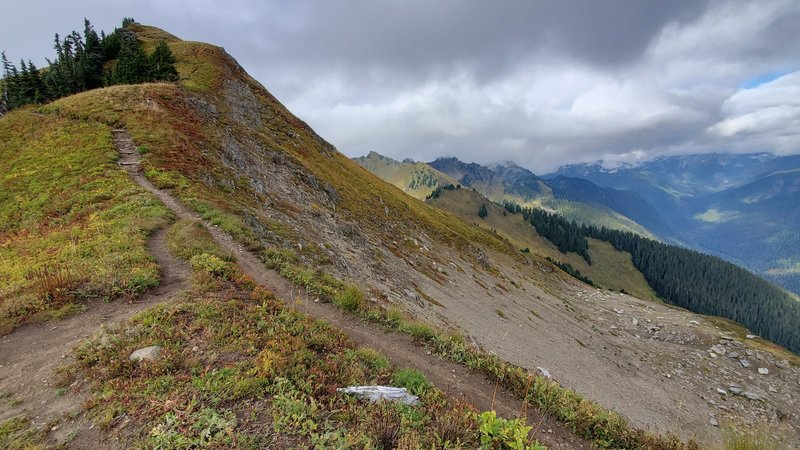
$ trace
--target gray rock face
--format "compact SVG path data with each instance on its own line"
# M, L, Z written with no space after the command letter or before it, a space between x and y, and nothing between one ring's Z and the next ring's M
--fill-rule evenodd
M745 391L742 395L748 399L756 401L760 401L764 398L759 394L755 392L749 391Z
M139 349L131 353L129 359L134 362L145 361L152 361L156 360L161 352L162 347L155 345Z
M353 386L344 388L338 388L337 392L353 395L359 398L366 399L373 403L383 400L396 401L410 405L415 405L418 401L418 397L409 393L407 389L387 386Z

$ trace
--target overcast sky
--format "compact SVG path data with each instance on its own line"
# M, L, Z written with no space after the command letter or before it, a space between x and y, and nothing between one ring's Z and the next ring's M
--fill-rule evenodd
M484 163L512 160L541 174L562 164L598 160L638 160L666 154L709 152L747 152L800 153L800 3L796 0L717 1L677 0L561 1L473 1L425 0L385 1L127 0L110 2L105 0L6 1L0 15L0 46L11 59L29 58L40 64L52 53L52 34L81 30L84 15L99 29L112 30L125 15L169 31L182 39L203 41L222 46L289 108L344 153L353 157L374 150L393 157L428 161L443 155Z

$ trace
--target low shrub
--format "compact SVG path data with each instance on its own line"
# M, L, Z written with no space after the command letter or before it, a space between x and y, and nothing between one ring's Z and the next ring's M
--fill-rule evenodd
M418 396L423 395L429 391L432 387L432 386L425 376L425 375L418 371L413 369L401 369L395 372L392 382L396 387L403 387L413 394Z

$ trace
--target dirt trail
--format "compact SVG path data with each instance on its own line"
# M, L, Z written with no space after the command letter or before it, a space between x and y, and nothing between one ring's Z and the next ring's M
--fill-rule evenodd
M114 140L121 155L120 165L124 166L138 184L156 196L180 218L198 220L205 226L219 245L234 256L242 270L257 282L271 289L276 295L314 318L323 320L341 330L359 345L378 349L397 366L417 369L425 374L432 383L452 396L465 399L481 410L495 409L502 417L517 417L523 409L523 404L509 392L501 388L495 389L495 384L482 375L463 366L429 354L407 335L388 331L383 328L362 321L341 311L331 304L314 302L303 292L265 266L258 256L246 250L229 235L188 209L168 193L155 187L139 170L139 155L131 138L126 130L114 129ZM544 415L538 410L528 409L528 422L538 428L537 439L550 448L557 449L590 448L588 442L577 437L562 424Z
M131 302L120 300L108 303L100 301L91 302L85 312L59 321L25 326L0 339L0 393L8 393L10 397L2 400L4 404L0 408L0 421L20 415L30 416L34 426L38 428L56 419L61 419L71 415L77 419L63 420L48 436L49 442L61 441L72 432L88 428L88 422L81 417L81 404L85 399L85 393L71 393L59 396L53 383L56 368L64 363L76 343L94 334L103 327L120 322L151 305L171 298L188 287L189 267L182 261L173 257L167 250L165 238L166 230L155 231L148 242L148 247L162 270L160 285Z

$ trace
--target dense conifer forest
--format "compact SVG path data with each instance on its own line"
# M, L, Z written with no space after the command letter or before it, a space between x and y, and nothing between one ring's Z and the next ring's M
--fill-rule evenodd
M512 213L521 213L536 228L537 232L557 246L562 253L575 252L588 260L588 237L608 242L618 250L630 253L634 265L644 276L648 283L659 296L670 303L698 313L723 317L736 321L758 335L784 346L796 353L800 352L800 303L788 293L742 268L716 257L649 239L634 233L577 224L541 210L524 208L512 203L504 203L505 209Z
M549 213L543 210L534 208L523 208L512 202L504 202L503 206L508 212L515 213L521 213L525 219L535 227L538 234L544 237L554 244L562 253L573 252L579 255L589 264L591 264L591 258L588 251L588 241L585 235L581 231L581 226L574 221L568 221L556 214Z
M0 81L0 113L29 104L39 104L91 89L118 84L131 84L155 81L173 81L178 79L174 56L165 42L160 42L150 56L146 55L133 32L127 29L135 21L131 18L124 18L122 26L107 36L104 32L97 33L89 21L85 19L83 35L75 31L62 38L57 33L54 40L55 60L47 59L48 66L43 69L37 68L31 60L21 60L18 68L2 52L3 77Z

